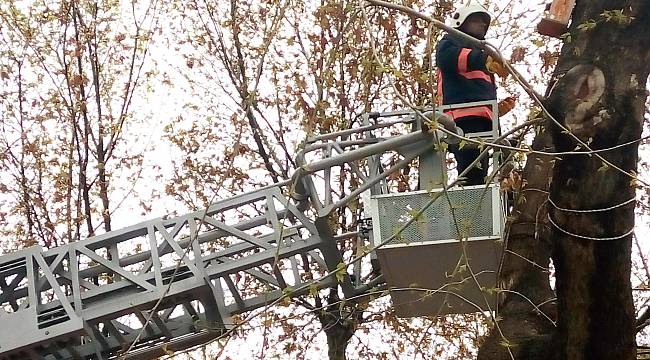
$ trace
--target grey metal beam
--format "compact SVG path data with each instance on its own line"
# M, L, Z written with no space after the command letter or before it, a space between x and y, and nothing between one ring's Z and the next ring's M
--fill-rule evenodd
M311 139L310 148L299 155L300 168L292 180L288 180L214 203L206 209L170 219L154 219L45 251L36 246L0 257L0 306L12 307L13 313L0 312L0 329L6 329L16 322L20 323L11 339L0 335L0 360L24 356L47 359L70 359L113 358L134 341L141 330L145 333L126 358L147 359L163 354L165 349L178 350L213 339L228 330L230 317L269 304L285 295L287 289L301 289L292 296L306 295L308 288L302 279L310 276L312 271L334 272L344 259L337 246L338 236L325 216L316 217L300 205L300 209L287 198L297 190L311 200L317 211L322 207L312 176L318 172L331 172L333 166L351 169L362 179L364 188L373 187L387 174L375 168L360 168L360 164L378 166L381 154L399 152L407 155L400 165L419 153L420 149L431 142L431 135L424 132L388 137L371 135L373 131L413 121L408 119L373 124L367 123L361 127ZM272 290L253 295L237 286L231 276L252 276ZM247 208L251 205L264 205L265 215L237 222L228 219L227 211ZM340 284L333 275L316 284L317 288L341 286L346 297L353 296L360 288L354 286L347 275ZM115 249L135 242L146 245L147 250L119 257ZM336 199L331 188L327 187L323 199L338 206L357 197L360 190L342 199ZM326 148L325 158L306 163L305 156ZM162 304L147 324L145 313L160 299ZM311 262L310 266L298 266L296 255ZM124 318L135 320L141 328L117 320ZM411 114L403 111L382 114L387 117ZM218 330L200 327L200 322L218 326ZM323 144L317 143L338 138L342 140ZM183 315L170 318L180 310ZM170 285L172 272L177 274ZM176 269L177 258L183 258ZM233 296L226 302L227 292ZM356 134L359 139L349 139Z

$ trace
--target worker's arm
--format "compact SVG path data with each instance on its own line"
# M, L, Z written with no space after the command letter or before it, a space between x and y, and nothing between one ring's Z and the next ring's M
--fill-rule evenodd
M476 49L460 47L453 42L448 40L442 40L436 55L437 65L443 72L456 72L460 75L470 79L481 78L491 82L491 77L487 74L486 63L487 55L483 51Z
M465 51L468 52L467 58L468 70L469 71L479 70L483 71L487 70L486 65L487 54L483 50L479 49L473 49L463 48L461 52Z
M444 72L456 72L457 70L458 57L461 48L457 46L452 42L446 39L442 39L440 43L437 50L436 55L436 64L438 68Z

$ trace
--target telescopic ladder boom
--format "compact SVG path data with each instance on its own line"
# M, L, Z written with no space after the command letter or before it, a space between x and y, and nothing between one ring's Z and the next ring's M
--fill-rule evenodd
M168 219L158 218L51 249L35 246L0 256L0 360L19 359L150 359L201 344L227 334L233 327L233 316L264 307L286 295L299 296L314 290L339 286L347 299L385 282L381 274L362 278L360 261L345 267L345 274L340 274L344 258L337 243L358 236L357 246L361 249L369 246L371 239L360 235L365 232L340 233L330 220L334 211L360 199L362 193L385 194L389 187L387 176L408 165L419 156L432 151L434 137L451 142L455 139L440 131L420 130L390 137L391 129L416 121L411 111L366 114L361 127L313 137L307 141L297 158L299 167L292 179L220 201L203 210ZM332 188L335 167L353 173L359 185L341 198ZM157 303L156 312L149 313Z

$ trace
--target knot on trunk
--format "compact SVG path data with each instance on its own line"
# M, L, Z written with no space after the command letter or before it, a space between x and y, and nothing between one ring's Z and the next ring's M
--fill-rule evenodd
M565 124L568 129L582 140L587 141L595 135L599 126L608 116L605 110L599 111L603 108L601 101L605 92L605 87L606 83L604 74L602 70L594 65L580 64L570 69L560 81L566 86L564 94L566 114L565 120Z

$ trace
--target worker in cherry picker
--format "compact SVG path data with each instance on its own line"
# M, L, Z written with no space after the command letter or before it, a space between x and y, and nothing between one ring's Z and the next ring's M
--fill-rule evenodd
M503 79L507 77L508 73L502 64L488 56L484 50L464 40L450 34L446 34L437 45L436 55L438 91L438 99L439 105L446 105L494 100L496 99L496 87L494 73ZM469 5L459 9L453 13L451 26L479 40L484 40L486 34L491 21L491 15L486 9L479 5ZM465 133L492 131L492 109L489 105L450 110L446 112ZM456 158L457 168L459 174L467 168L480 154L480 149L466 147L462 149L452 150ZM486 155L479 166L472 168L465 176L464 185L478 185L483 184L487 175L488 158ZM515 101L514 97L509 97L498 104L499 116L503 115L514 107Z

